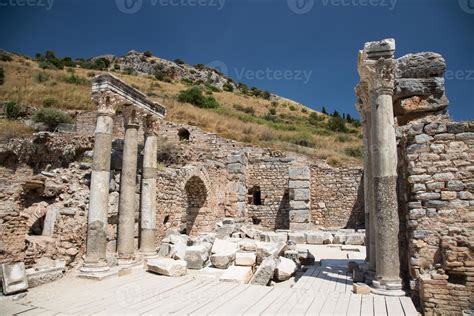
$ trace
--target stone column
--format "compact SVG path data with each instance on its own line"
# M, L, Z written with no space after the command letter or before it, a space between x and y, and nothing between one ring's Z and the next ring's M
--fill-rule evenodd
M371 110L369 105L368 92L368 82L362 81L356 87L357 104L356 106L362 118L363 135L364 155L364 197L365 219L366 241L366 261L368 264L368 269L371 273L371 277L375 273L376 263L376 250L375 223L376 225L374 198L372 163L372 153L371 149L372 141L372 123Z
M308 230L310 227L310 203L311 199L310 192L310 168L307 166L289 166L289 202L290 206L289 215L289 228L292 230Z
M135 205L137 158L137 153L138 131L139 125L136 119L134 111L129 104L124 111L124 119L125 131L124 146L122 162L122 169L120 181L119 216L117 244L117 248L119 264L130 264L135 258L134 240L135 220Z
M140 245L140 252L146 257L150 257L156 255L156 241L155 237L156 227L156 191L157 153L158 141L157 137L158 127L158 121L149 115L148 115L144 122L145 136L146 137L143 157L143 165L141 193L141 222Z
M395 61L393 57L395 49L395 43L392 38L378 42L372 42L366 43L361 58L359 69L364 80L368 82L369 102L371 113L371 127L370 140L373 185L376 221L375 230L376 275L372 285L377 288L389 291L397 291L401 290L399 255L399 242L398 238L399 230L398 203L396 187L397 183L397 153L392 100L394 85L394 75Z
M100 272L109 270L106 259L106 237L110 172L110 165L113 127L114 125L112 116L115 112L113 106L114 102L111 96L101 95L94 100L98 103L98 113L96 125L93 161L90 189L88 220L86 253L84 265L81 269L82 272Z

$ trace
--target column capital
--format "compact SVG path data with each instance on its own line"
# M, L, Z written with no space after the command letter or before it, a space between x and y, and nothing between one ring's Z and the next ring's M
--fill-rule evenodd
M362 81L367 82L369 92L378 95L385 94L389 95L393 95L395 79L395 67L396 61L392 58L387 58L381 57L377 60L369 59L365 58L359 61L358 70Z
M160 123L158 119L153 116L149 114L150 115L146 115L143 120L143 124L146 137L147 136L156 136L158 135L159 127Z
M96 104L97 108L97 113L100 115L112 116L115 115L117 105L120 101L116 96L108 91L100 91L93 93L91 98L94 103Z
M124 106L122 114L124 122L124 127L127 128L134 128L138 129L139 127L139 123L138 114L136 110L133 105L128 104Z

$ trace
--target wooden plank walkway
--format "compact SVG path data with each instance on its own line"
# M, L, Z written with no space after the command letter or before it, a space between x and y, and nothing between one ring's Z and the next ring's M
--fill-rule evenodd
M46 286L31 289L26 297L15 302L6 297L0 299L0 315L172 315L295 315L351 315L364 316L368 315L407 316L418 315L409 297L387 297L372 295L362 295L352 294L352 279L342 267L326 267L309 268L292 288L245 285L223 282L208 278L194 278L190 277L172 278L151 274L140 270L126 276L107 279L100 282L69 277Z

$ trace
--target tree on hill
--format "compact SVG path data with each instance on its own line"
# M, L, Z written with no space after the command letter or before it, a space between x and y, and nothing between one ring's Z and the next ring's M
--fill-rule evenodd
M328 115L328 113L324 105L322 108L322 113L326 115Z

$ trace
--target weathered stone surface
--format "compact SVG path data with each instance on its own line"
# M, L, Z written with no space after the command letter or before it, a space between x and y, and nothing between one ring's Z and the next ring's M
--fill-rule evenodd
M225 240L220 239L216 238L213 245L211 251L213 254L220 253L235 253L237 249L237 245L236 243Z
M240 266L251 266L255 265L256 259L256 254L252 252L237 252L236 254L235 261L235 265Z
M288 240L291 241L295 242L297 244L303 244L306 242L306 238L304 233L300 232L295 232L293 233L288 233Z
M412 78L408 79L399 79L395 80L394 101L396 101L399 99L404 99L409 97L418 96L428 96L432 95L440 97L444 94L445 89L444 84L444 78L438 77L433 78L425 79L416 79Z
M370 294L370 288L367 284L358 282L360 283L354 283L353 286L353 293L355 294L359 294L366 295Z
M300 210L290 210L289 214L289 218L291 223L309 223L310 214L309 213L309 209L302 209Z
M428 112L432 112L439 111L445 109L449 105L449 101L446 96L442 95L439 99L432 96L425 97L421 96L415 96L403 99L402 99L394 104L394 110L396 115L400 115L414 113Z
M343 232L336 232L334 235L333 243L336 244L344 244L346 242L347 238L347 234Z
M364 245L365 237L365 235L364 234L356 233L351 233L353 234L348 234L347 237L345 244L348 245Z
M273 257L266 257L262 262L251 279L250 284L266 286L270 282L274 275L275 270L277 266L277 260Z
M290 180L308 180L310 177L310 171L309 167L305 166L303 167L290 167L289 170L289 176Z
M190 269L202 269L204 266L209 257L209 250L204 246L200 245L198 246L193 246L187 247L185 256L185 260L187 263L187 267Z
M3 293L6 294L10 294L28 289L28 283L26 275L25 266L23 262L8 264L1 264Z
M283 257L281 257L276 269L276 276L277 280L282 281L288 280L294 273L295 272L297 267L295 263L291 260Z
M250 280L252 277L252 269L251 267L241 266L230 266L222 275L219 280L221 281L228 282L243 284L247 284Z
M439 77L443 77L446 67L446 63L443 57L439 54L432 52L421 52L423 53L409 54L401 57L396 60L396 64L395 73L396 78L422 78Z
M272 257L277 258L286 250L287 246L286 243L281 242L277 243L273 243L257 242L257 247L256 251L257 259L257 263L259 263L263 261L263 259L269 256L274 256Z
M306 201L290 201L290 208L293 210L308 210L310 206L308 202Z
M29 288L31 288L52 282L59 279L63 277L66 265L65 261L61 260L52 260L49 262L44 264L40 263L36 265L32 268L26 269L26 272Z
M238 242L238 249L244 251L251 251L255 252L257 247L255 241L250 239L245 239Z
M233 253L222 253L212 254L210 258L211 262L213 266L219 269L227 269L234 262L235 258L235 252L231 252Z
M168 258L152 259L147 260L146 265L148 271L168 276L175 277L184 276L187 272L187 265L186 261L180 260L175 260Z

